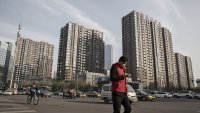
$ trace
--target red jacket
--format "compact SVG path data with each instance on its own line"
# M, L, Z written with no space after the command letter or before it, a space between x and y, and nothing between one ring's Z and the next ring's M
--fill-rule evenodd
M120 92L127 93L127 84L126 77L124 75L126 71L126 68L125 67L121 67L118 63L116 63L112 65L110 72L110 79L112 82L112 92Z

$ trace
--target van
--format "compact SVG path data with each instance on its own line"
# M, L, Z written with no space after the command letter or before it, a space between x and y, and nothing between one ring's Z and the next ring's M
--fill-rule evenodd
M111 84L104 84L102 87L101 95L101 99L104 100L104 103L109 103L109 101L112 101L112 94L111 90L112 90ZM130 103L132 103L138 101L135 90L129 85L128 86L128 95L127 93L128 97L129 101L130 99Z

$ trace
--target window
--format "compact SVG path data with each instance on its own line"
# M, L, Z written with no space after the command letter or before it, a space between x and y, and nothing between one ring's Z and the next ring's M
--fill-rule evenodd
M109 86L104 86L103 89L105 91L109 91Z

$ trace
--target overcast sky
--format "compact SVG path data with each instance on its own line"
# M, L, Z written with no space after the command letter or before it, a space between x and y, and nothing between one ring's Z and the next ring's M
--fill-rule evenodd
M145 14L155 19L160 22L163 26L167 28L172 32L173 38L173 43L174 51L190 57L192 58L193 67L194 75L195 79L200 77L200 40L199 35L200 31L200 17L199 13L200 9L200 0L0 0L0 41L10 41L14 43L16 40L17 28L19 23L23 24L22 25L22 36L26 38L30 38L36 41L45 41L55 45L54 66L56 70L60 28L66 25L66 23L70 21L86 27L99 30L104 32L105 36L105 44L112 44L114 49L114 62L122 55L122 47L121 18L129 13L134 10Z

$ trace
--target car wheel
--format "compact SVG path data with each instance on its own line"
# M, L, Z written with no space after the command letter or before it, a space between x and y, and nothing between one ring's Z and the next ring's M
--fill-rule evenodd
M104 98L104 103L109 103L109 100L106 98Z
M167 98L166 94L164 97L165 98Z
M196 96L194 96L194 99L198 99L198 97Z
M134 102L130 100L130 104L132 104Z
M176 95L173 96L176 98L178 98L178 96Z
M146 101L146 97L142 97L142 100L145 101Z
M184 96L188 99L190 98L189 95Z

